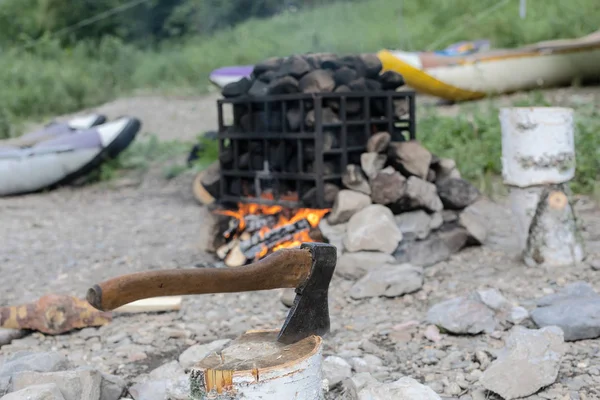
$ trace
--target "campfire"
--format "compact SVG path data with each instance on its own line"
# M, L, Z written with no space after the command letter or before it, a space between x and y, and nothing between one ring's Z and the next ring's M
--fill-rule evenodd
M415 100L413 92L400 89L404 82L402 76L392 71L385 71L375 55L338 56L331 54L311 54L266 60L256 66L252 76L226 86L218 103L219 127L219 160L198 178L197 197L206 204L213 204L216 223L213 232L216 243L210 243L207 250L215 254L228 266L235 267L256 261L281 248L297 247L303 242L328 242L335 245L340 256L383 253L399 262L425 266L441 261L468 245L482 242L487 234L480 228L477 214L467 209L480 197L477 189L461 178L455 162L432 154L416 139Z
M226 265L231 267L240 266L260 259L272 252L285 248L299 247L302 242L322 241L318 227L319 223L324 216L329 213L330 209L294 208L256 203L247 203L239 202L236 210L223 209L214 210L217 214L230 217L227 227L222 234L225 243L217 249L217 255ZM273 201L273 195L265 194L260 198ZM293 196L287 196L285 200L292 201L298 200Z

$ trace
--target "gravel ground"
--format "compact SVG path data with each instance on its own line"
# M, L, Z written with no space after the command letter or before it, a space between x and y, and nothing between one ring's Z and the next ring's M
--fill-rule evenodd
M140 270L178 267L187 268L211 259L199 246L205 232L202 217L204 211L194 200L190 189L193 176L187 173L169 181L163 178L158 167L147 172L139 185L111 188L101 184L77 188L64 188L48 193L0 199L0 274L0 306L32 301L47 293L64 293L82 296L90 285L113 276ZM529 300L555 292L569 283L584 280L600 292L600 272L592 269L588 262L574 267L548 270L527 268L519 263L511 246L510 213L500 202L490 219L496 239L493 246L468 248L446 261L426 269L424 287L416 293L391 299L375 298L355 301L347 293L354 282L335 277L330 290L332 332L325 342L325 355L338 355L354 362L354 372L368 371L381 381L391 381L407 374L428 385L446 398L484 399L476 380L484 366L483 354L492 354L503 345L508 333L503 331L473 336L442 335L442 341L434 343L424 337L426 311L436 303L480 289L496 288L513 303L525 305ZM54 337L35 333L3 347L0 358L22 351L60 351L76 365L88 365L124 377L132 384L144 379L147 372L171 360L193 344L234 337L249 329L277 328L282 324L288 309L279 301L278 291L192 296L185 298L181 312L118 316L107 326L87 329ZM567 353L562 361L557 382L529 399L600 399L600 340L583 340L567 343ZM125 101L140 106L135 112L128 107L128 113L140 116L148 129L161 134L161 138L191 139L202 129L199 121L181 111L189 126L161 131L161 116L144 109L151 98ZM585 228L583 233L591 260L600 256L600 207L586 198L581 198L577 206ZM190 100L188 111L192 112L200 104ZM329 398L341 398L337 388ZM171 115L168 104L163 114ZM108 104L98 110L111 110ZM172 109L180 110L181 103Z

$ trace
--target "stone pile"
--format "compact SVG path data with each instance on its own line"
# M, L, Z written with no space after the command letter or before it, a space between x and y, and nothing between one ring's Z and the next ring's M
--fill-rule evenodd
M356 288L352 297L358 298L365 297L364 293L376 293L386 296L399 292L392 283L384 290L375 289L376 282L402 282L403 293L409 293L422 285L422 277L417 272L399 274L397 279L393 278L395 266L406 265L400 269L410 269L427 267L445 260L466 246L485 243L487 235L485 219L476 204L481 195L477 189L461 177L454 161L450 159L438 158L416 141L393 142L388 132L381 132L372 136L367 145L367 151L361 155L361 165L349 165L344 176L344 188L337 193L331 212L319 225L323 236L338 248L339 261L336 270L338 274L348 279L360 280L368 273L364 281L369 287Z

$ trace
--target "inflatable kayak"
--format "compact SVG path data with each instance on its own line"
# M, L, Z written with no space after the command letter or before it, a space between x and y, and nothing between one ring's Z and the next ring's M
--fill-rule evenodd
M14 195L35 192L63 185L87 174L97 167L106 159L114 158L131 144L142 125L137 118L122 117L114 121L95 126L90 128L57 135L52 138L41 141L30 147L0 147L0 196Z
M402 74L408 86L419 92L454 101L478 99L486 96L540 88L563 86L571 84L575 79L594 80L600 78L600 31L580 38L571 40L558 40L541 42L515 49L501 49L481 51L463 55L448 55L435 52L411 52L384 50L377 54L386 70L393 70Z
M385 70L393 70L403 75L407 86L419 92L452 101L471 100L491 95L504 94L518 91L570 85L575 79L588 80L600 79L600 70L597 66L600 62L600 30L589 35L575 39L544 41L514 49L490 49L488 41L459 42L443 50L428 52L410 52L398 50L383 50L377 53ZM254 66L246 66L221 67L210 74L210 81L221 88L227 84L251 75Z
M88 129L94 126L102 124L106 121L106 116L99 114L91 114L76 117L64 122L58 122L54 121L47 124L42 128L36 131L27 133L19 137L0 140L0 149L7 147L30 147L42 141L66 134L72 133L78 130Z

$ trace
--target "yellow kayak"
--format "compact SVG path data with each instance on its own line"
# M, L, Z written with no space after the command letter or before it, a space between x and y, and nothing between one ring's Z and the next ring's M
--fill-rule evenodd
M505 49L489 50L463 55L448 56L433 52L411 52L388 50L382 50L378 54L385 70L393 70L403 75L407 85L416 91L449 100L457 101L478 99L490 95L501 94L538 88L570 85L575 79L588 80L600 78L600 31L577 39L545 41L515 49Z

